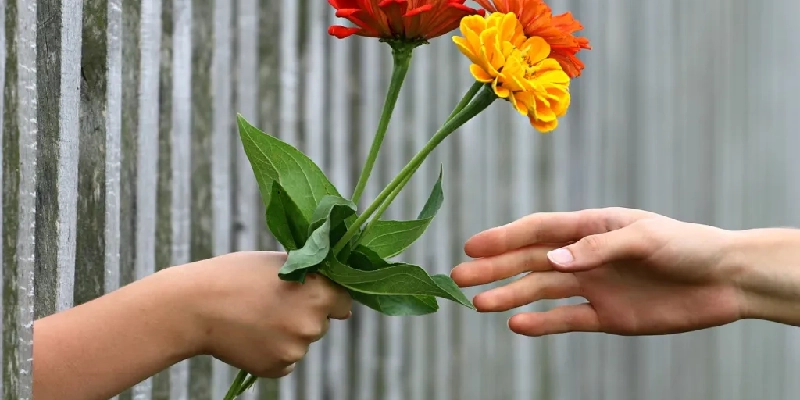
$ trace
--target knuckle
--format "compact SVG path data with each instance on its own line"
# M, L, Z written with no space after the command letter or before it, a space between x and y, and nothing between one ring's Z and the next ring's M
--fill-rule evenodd
M318 323L313 324L307 324L301 328L298 334L299 337L306 342L313 342L321 338L325 334L325 330L323 326Z
M658 219L644 219L636 222L631 225L632 230L635 234L631 245L637 253L647 253L652 247L657 246L662 240L663 228L664 230L663 224Z
M280 377L277 372L277 370L274 365L261 365L250 371L253 374L259 377L266 378L276 378Z
M341 304L345 305L349 311L352 307L353 301L352 297L349 292L343 288L338 288L337 292L338 296L338 299Z
M583 249L587 252L593 254L601 254L604 249L605 244L605 240L602 235L593 235L585 237L581 240Z
M308 350L308 345L298 345L289 345L284 347L279 354L279 362L287 366L298 362L305 356Z

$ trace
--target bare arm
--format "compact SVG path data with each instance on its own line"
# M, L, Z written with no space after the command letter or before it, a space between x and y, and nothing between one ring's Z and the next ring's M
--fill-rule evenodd
M189 328L197 325L194 317L185 312L192 309L183 302L192 297L191 288L181 279L171 279L181 272L166 270L83 305L36 321L34 327L34 395L35 399L96 400L108 399L177 362L197 353L198 335Z
M319 275L310 274L304 284L281 281L276 274L286 258L286 253L262 252L239 252L167 269L86 304L36 321L34 327L34 395L37 400L105 400L182 360L199 354L208 354L257 376L276 378L284 376L292 371L296 362L303 358L310 344L324 337L331 319L349 318L352 300L346 291Z

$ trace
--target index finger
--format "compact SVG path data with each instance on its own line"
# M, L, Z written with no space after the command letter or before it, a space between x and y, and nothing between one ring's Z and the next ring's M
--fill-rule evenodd
M532 214L506 225L489 229L479 233L469 239L465 245L465 253L470 257L475 258L490 257L531 245L553 243L569 243L579 240L583 237L607 232L611 230L618 229L650 214L646 211L617 208L607 208L605 209L590 209L572 212L552 212Z

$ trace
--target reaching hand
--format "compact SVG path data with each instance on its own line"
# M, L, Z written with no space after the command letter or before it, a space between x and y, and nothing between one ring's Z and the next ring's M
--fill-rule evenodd
M508 325L515 333L534 336L580 331L630 335L668 334L700 329L732 322L742 317L745 310L745 295L736 284L737 268L727 263L737 233L712 227L682 222L645 211L614 208L574 212L534 214L507 225L482 232L471 238L465 245L466 255L478 259L458 265L452 272L452 278L462 287L481 285L527 273L524 277L509 284L477 295L473 302L481 312L507 311L539 300L581 297L589 301L585 304L561 306L545 312L521 313L511 318Z

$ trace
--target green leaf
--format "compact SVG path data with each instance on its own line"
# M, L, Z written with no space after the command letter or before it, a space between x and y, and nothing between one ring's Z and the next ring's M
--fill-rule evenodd
M339 196L327 195L321 201L312 214L312 224L309 228L313 229L310 233L302 248L293 251L289 251L287 260L279 272L281 279L292 281L303 282L307 273L315 270L328 256L331 250L331 245L336 241L332 228L337 226L344 229L344 220L355 215L355 204ZM345 233L341 231L340 236Z
M440 164L440 172L437 180L426 202L417 218L418 220L427 219L433 219L442 205L444 200L444 195L442 187L443 168Z
M330 232L330 224L327 219L321 226L314 230L302 248L293 251L289 251L287 260L279 271L279 277L284 280L290 281L294 281L303 283L306 275L312 268L316 267L324 261L331 249L329 234Z
M470 300L468 299L457 285L449 276L441 274L433 275L432 274L431 278L436 284L440 288L446 292L451 296L450 299L455 299L456 302L465 306L472 309L475 309Z
M312 214L311 223L309 229L314 230L330 217L333 227L346 220L355 220L357 207L353 202L338 195L327 195L321 199L319 204Z
M322 198L328 195L339 195L339 193L316 164L304 154L290 145L261 131L253 126L239 114L238 119L239 132L244 149L256 177L264 204L268 206L270 202L272 182L278 181L297 206L306 220L310 221L313 213Z
M377 221L364 233L359 242L376 253L382 258L391 258L401 253L417 240L426 230L442 205L444 197L442 187L442 172L440 168L440 173L437 181L433 188L425 205L416 220L402 221L381 220Z
M356 269L368 271L375 270L390 266L390 263L381 258L377 253L362 245L358 245L349 256L346 263Z
M441 277L434 279L430 276L421 267L408 264L395 264L373 271L366 271L353 268L334 260L329 259L324 263L320 272L336 283L352 291L371 295L432 296L444 298L461 304L474 310L474 307L456 287L454 292L454 283L446 282Z
M284 248L289 251L295 250L308 239L308 223L296 205L288 195L278 181L274 181L271 185L271 193L269 203L266 208L266 222L270 231Z
M436 298L432 296L407 296L385 295L373 295L350 291L351 296L354 300L387 316L418 316L430 314L436 312L439 308Z

